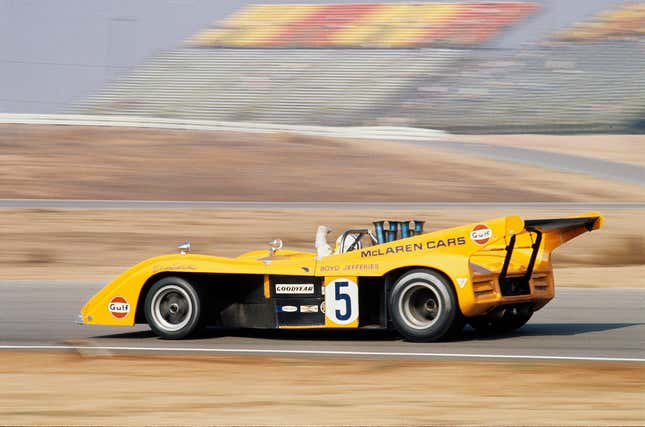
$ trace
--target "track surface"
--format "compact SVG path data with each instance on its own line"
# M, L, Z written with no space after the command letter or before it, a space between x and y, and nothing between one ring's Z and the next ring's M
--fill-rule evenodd
M548 168L566 172L579 173L602 178L640 185L645 185L645 167L631 164L587 157L528 148L511 147L482 143L469 143L435 140L427 141L400 141L431 148L486 157L491 159Z
M74 340L91 340L90 345L126 348L154 348L164 352L181 350L243 353L254 352L285 354L302 352L306 355L327 354L354 355L366 352L376 355L427 357L444 355L454 357L480 357L493 355L502 357L589 358L616 358L645 361L645 289L584 289L564 288L558 289L556 298L542 310L521 330L509 335L485 338L479 337L470 329L466 329L460 341L428 344L405 342L394 334L375 330L343 331L237 331L225 333L211 329L194 339L179 341L163 341L153 336L145 325L127 328L75 325L74 321L83 303L100 288L102 284L23 282L0 282L3 308L0 312L0 346L63 345Z

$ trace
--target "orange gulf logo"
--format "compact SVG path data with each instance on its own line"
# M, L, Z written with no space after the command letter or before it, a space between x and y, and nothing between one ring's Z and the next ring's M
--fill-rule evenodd
M130 306L128 302L124 297L120 296L116 296L111 299L108 304L108 309L113 316L118 319L122 319L128 315L130 311Z
M473 229L470 234L470 239L478 245L484 245L489 242L489 241L492 236L492 231L487 225L483 224L477 224Z

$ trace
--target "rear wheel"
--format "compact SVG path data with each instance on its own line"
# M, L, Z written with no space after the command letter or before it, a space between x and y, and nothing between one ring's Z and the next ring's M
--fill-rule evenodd
M145 300L145 311L147 322L155 334L165 339L181 339L193 333L199 326L201 315L201 307L199 295L195 288L187 281L178 277L166 277L155 283L150 289Z
M450 283L440 274L434 271L418 269L410 271L401 277L393 286L390 301L390 308L393 324L399 333L408 340L426 342L438 340L447 335L455 329L460 319L460 314L455 293Z
M500 310L488 315L468 319L469 324L479 333L485 335L508 333L520 328L526 324L532 316L534 310L528 305L505 307Z

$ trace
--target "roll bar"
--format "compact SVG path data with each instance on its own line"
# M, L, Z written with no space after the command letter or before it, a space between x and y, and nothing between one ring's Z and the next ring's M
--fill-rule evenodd
M340 242L340 247L341 249L345 247L345 242L347 238L348 238L350 234L357 234L353 241L348 249L343 252L348 252L354 250L364 235L368 235L372 240L373 244L377 242L377 240L373 234L367 229L350 229L345 231L342 235Z

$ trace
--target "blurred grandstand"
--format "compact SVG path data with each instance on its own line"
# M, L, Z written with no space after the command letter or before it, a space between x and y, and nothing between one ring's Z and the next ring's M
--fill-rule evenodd
M496 3L277 4L250 5L213 26L189 38L182 47L159 54L125 78L80 105L74 112L297 124L362 125L400 125L436 128L462 132L632 132L645 130L645 8L643 3L627 3L519 49L494 49L489 43L540 13L539 3L506 2Z
M638 41L638 38L645 35L645 3L627 3L621 7L616 8L601 14L593 20L581 23L557 35L556 38L563 41L592 41L615 40Z
M352 4L250 5L212 29L202 32L189 41L191 45L202 47L255 48L404 48L427 47L460 47L475 46L491 38L505 26L513 24L537 8L535 3L512 3L408 3Z

